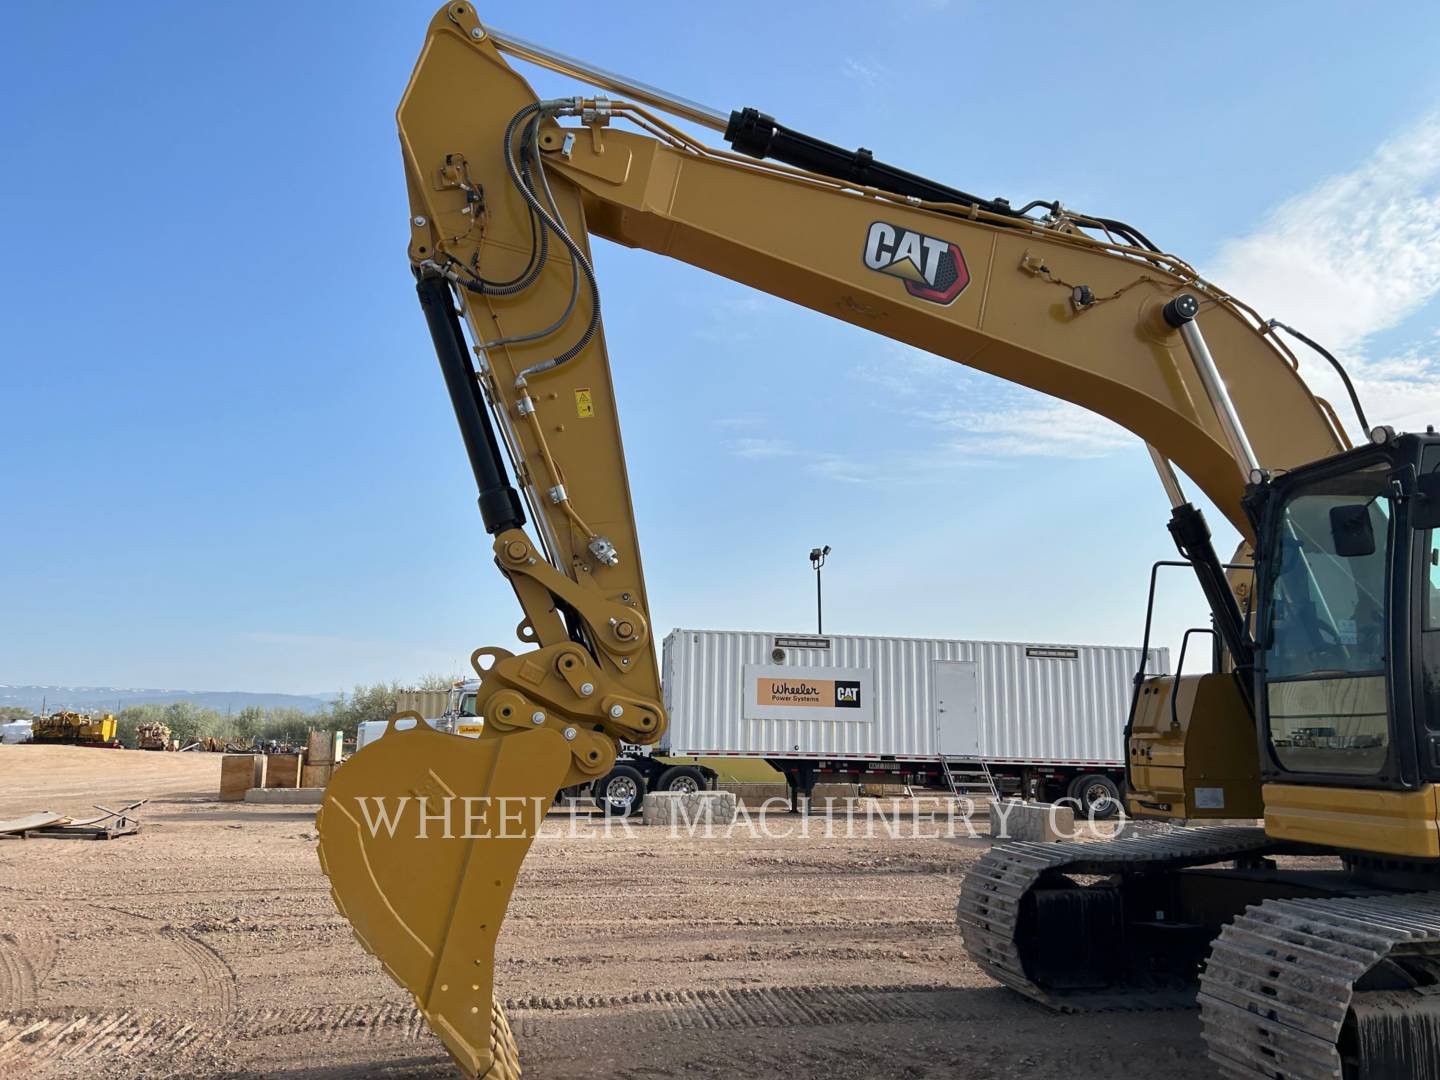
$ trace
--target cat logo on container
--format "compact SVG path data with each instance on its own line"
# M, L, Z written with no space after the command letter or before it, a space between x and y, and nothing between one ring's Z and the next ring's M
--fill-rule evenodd
M959 247L953 242L880 221L870 224L863 253L864 263L869 269L902 279L910 296L948 306L970 283L969 271Z

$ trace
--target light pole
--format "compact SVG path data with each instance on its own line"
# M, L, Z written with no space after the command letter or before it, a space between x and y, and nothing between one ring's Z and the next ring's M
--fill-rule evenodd
M813 548L810 553L810 559L816 574L817 617L817 634L823 634L823 613L821 571L827 556L831 551L831 547L827 545L822 548Z

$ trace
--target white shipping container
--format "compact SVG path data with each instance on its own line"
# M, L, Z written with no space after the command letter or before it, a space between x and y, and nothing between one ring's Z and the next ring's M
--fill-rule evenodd
M1123 734L1141 650L1133 647L694 630L676 629L665 638L663 650L664 702L670 717L664 752L674 756L746 756L788 758L932 760L939 758L1007 763L1114 766L1124 762ZM1168 674L1168 649L1151 649L1146 673Z

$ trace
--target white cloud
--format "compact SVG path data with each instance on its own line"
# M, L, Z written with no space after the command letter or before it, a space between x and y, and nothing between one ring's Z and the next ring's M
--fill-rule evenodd
M1355 170L1326 179L1274 210L1253 234L1224 243L1206 275L1263 315L1290 323L1338 355L1351 373L1371 422L1412 428L1440 418L1440 340L1431 335L1391 356L1367 356L1376 335L1402 326L1440 294L1440 115L1437 111L1382 145ZM1332 403L1352 434L1358 434L1346 394L1330 366L1304 346L1293 342L1306 383Z
M719 429L738 430L749 429L757 427L763 422L763 418L760 414L753 412L743 412L717 418L711 421L712 426Z
M1440 113L1435 113L1382 145L1357 169L1325 180L1277 208L1254 234L1223 243L1211 271L1213 281L1262 312L1293 324L1332 349L1349 349L1375 333L1399 324L1440 292Z
M855 376L889 394L897 410L911 421L932 429L939 442L939 454L967 459L1000 459L1018 457L1094 458L1137 446L1137 438L1107 419L1071 404L965 369L955 363L894 342L880 356L856 368Z
M928 455L920 459L901 453L870 454L862 455L840 453L816 448L803 448L783 439L754 437L728 440L721 445L725 451L744 460L759 462L780 462L782 468L841 483L861 485L891 487L926 483L964 464L964 460L952 455L948 460Z
M1135 436L1102 416L1063 401L1042 401L1032 405L1024 404L984 412L958 411L949 415L937 414L933 418L943 426L959 433L946 444L949 450L971 456L994 457L1061 457L1080 459L1104 457L1116 451L1133 448L1138 444Z
M724 444L726 450L735 456L752 460L759 460L791 456L798 453L793 447L782 440L760 437L746 437L729 440Z
M886 78L888 73L879 64L862 62L852 57L845 57L841 71L846 78L865 84L873 86Z

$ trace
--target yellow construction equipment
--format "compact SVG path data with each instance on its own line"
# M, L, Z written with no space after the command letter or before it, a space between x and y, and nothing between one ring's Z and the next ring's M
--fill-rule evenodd
M168 726L158 722L152 722L139 725L136 730L137 738L137 748L143 750L166 751L171 749L172 732Z
M115 717L108 713L98 716L87 713L61 710L35 719L32 726L32 742L42 744L70 744L96 746L108 746L115 742L117 723Z
M986 200L797 132L752 109L721 113L493 30L462 0L436 14L397 114L409 196L409 259L479 492L482 519L523 611L519 654L491 646L474 653L484 734L473 741L435 732L408 716L336 771L320 815L320 852L338 903L365 944L409 991L467 1076L512 1077L519 1071L513 1040L491 992L494 945L518 868L554 792L605 773L620 741L654 742L665 726L645 587L589 245L591 234L668 256L1105 415L1147 442L1171 505L1170 533L1204 591L1226 659L1214 673L1151 680L1137 687L1129 744L1131 813L1154 819L1264 816L1264 827L1166 830L1137 839L1071 846L998 845L965 880L958 914L968 950L998 980L1053 1008L1143 1007L1200 1000L1209 1051L1229 1076L1279 1078L1434 1076L1440 1028L1440 526L1440 436L1370 428L1366 445L1352 447L1332 407L1307 389L1296 358L1274 326L1127 224L1046 202ZM568 73L613 93L540 101L505 54ZM1182 472L1246 538L1238 563L1223 564L1179 477ZM723 132L732 150L707 147L660 113Z

